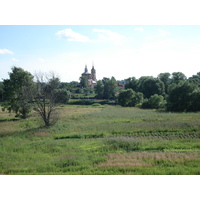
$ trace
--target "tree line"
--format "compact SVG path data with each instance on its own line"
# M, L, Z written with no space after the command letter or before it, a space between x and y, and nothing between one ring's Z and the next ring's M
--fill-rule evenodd
M175 72L171 74L169 73L160 73L157 78L150 76L143 76L138 79L134 77L126 79L125 91L120 92L118 99L120 105L125 106L133 106L138 105L143 108L155 108L157 109L162 108L168 111L176 112L191 111L200 111L200 72L193 76L188 78L181 72Z
M17 117L27 118L30 112L34 109L42 118L46 126L49 126L55 122L57 118L56 115L56 103L67 103L70 98L75 98L78 94L82 94L86 96L92 93L95 99L111 99L116 101L120 105L126 107L132 107L137 106L143 108L165 109L167 111L177 112L190 111L200 111L200 72L188 78L181 72L167 73L161 73L155 78L151 76L143 76L138 79L131 77L124 80L125 87L118 87L121 81L117 81L114 77L98 80L94 88L88 86L86 78L80 78L80 82L63 83L54 73L43 74L41 73L34 76L30 73L20 68L14 66L9 74L9 79L4 79L0 84L0 101L2 101L2 109L15 112Z
M168 73L161 73L155 78L151 76L143 76L138 79L131 77L125 80L125 89L118 89L116 80L113 76L111 79L105 78L103 80L99 80L95 88L96 96L98 98L115 98L118 104L125 107L132 107L137 106L143 108L160 109L164 109L167 111L175 112L194 111L200 111L200 72L188 78L181 72L173 72L172 74Z

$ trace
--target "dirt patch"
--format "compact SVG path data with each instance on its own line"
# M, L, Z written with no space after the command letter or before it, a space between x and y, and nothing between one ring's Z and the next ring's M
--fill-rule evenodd
M50 133L49 132L42 131L34 133L34 136L41 137L46 137L50 136Z
M110 153L108 154L107 155L107 161L98 165L98 167L116 167L121 166L119 167L132 166L151 166L151 164L149 164L142 160L139 155L133 154L126 154L114 153Z
M164 161L172 163L174 162L177 163L182 164L187 161L191 161L194 159L200 158L200 156L197 154L189 154L174 152L134 152L126 154L116 153L111 153L107 154L107 161L98 165L98 167L125 167L130 166L128 167L137 166L152 166L156 165L157 161Z

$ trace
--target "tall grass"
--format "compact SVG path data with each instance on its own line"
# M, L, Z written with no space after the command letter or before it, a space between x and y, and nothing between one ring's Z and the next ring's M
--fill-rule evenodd
M56 125L47 129L42 127L36 114L33 111L30 118L23 120L15 118L13 114L5 113L0 110L0 174L200 174L199 163L200 165L200 113L166 113L153 110L143 110L135 108L124 108L116 106L107 106L103 107L93 106L61 106L57 108L60 110L60 119Z

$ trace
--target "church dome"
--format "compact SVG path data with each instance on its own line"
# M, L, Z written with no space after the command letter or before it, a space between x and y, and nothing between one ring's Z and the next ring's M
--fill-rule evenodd
M83 75L90 75L92 74L88 72L87 65L85 65L85 69L84 73L81 74Z
M84 73L81 74L83 75L90 75L92 74L88 72L84 72Z

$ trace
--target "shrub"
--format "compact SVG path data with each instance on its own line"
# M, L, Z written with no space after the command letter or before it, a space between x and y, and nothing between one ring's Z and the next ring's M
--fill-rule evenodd
M189 109L191 111L200 111L200 88L199 90L192 93L191 95L192 103Z
M194 97L196 96L198 100L198 95L194 95L196 94L194 93L197 89L197 85L193 83L187 81L185 82L179 82L179 84L174 85L170 86L169 91L169 96L167 100L167 110L177 112L190 111L192 107L193 112L194 111L197 110L191 105L195 104L195 100L196 101Z
M151 105L151 108L156 108L157 109L166 107L165 106L166 101L165 103L164 98L162 95L154 94L156 95L151 96L149 100L149 104Z
M148 100L149 99L145 99L141 106L141 108L142 108L146 109L151 108L150 104Z
M64 103L64 104L68 102L71 97L71 96L70 92L64 89L58 89L56 93L56 103Z
M142 108L150 108L155 109L164 108L166 103L166 101L165 101L163 96L161 95L156 94L154 95L153 95L148 99L145 100L142 105Z
M143 94L140 92L137 93L131 89L126 89L128 90L121 91L118 98L118 102L121 106L126 107L133 107L137 104L139 104L143 102Z

